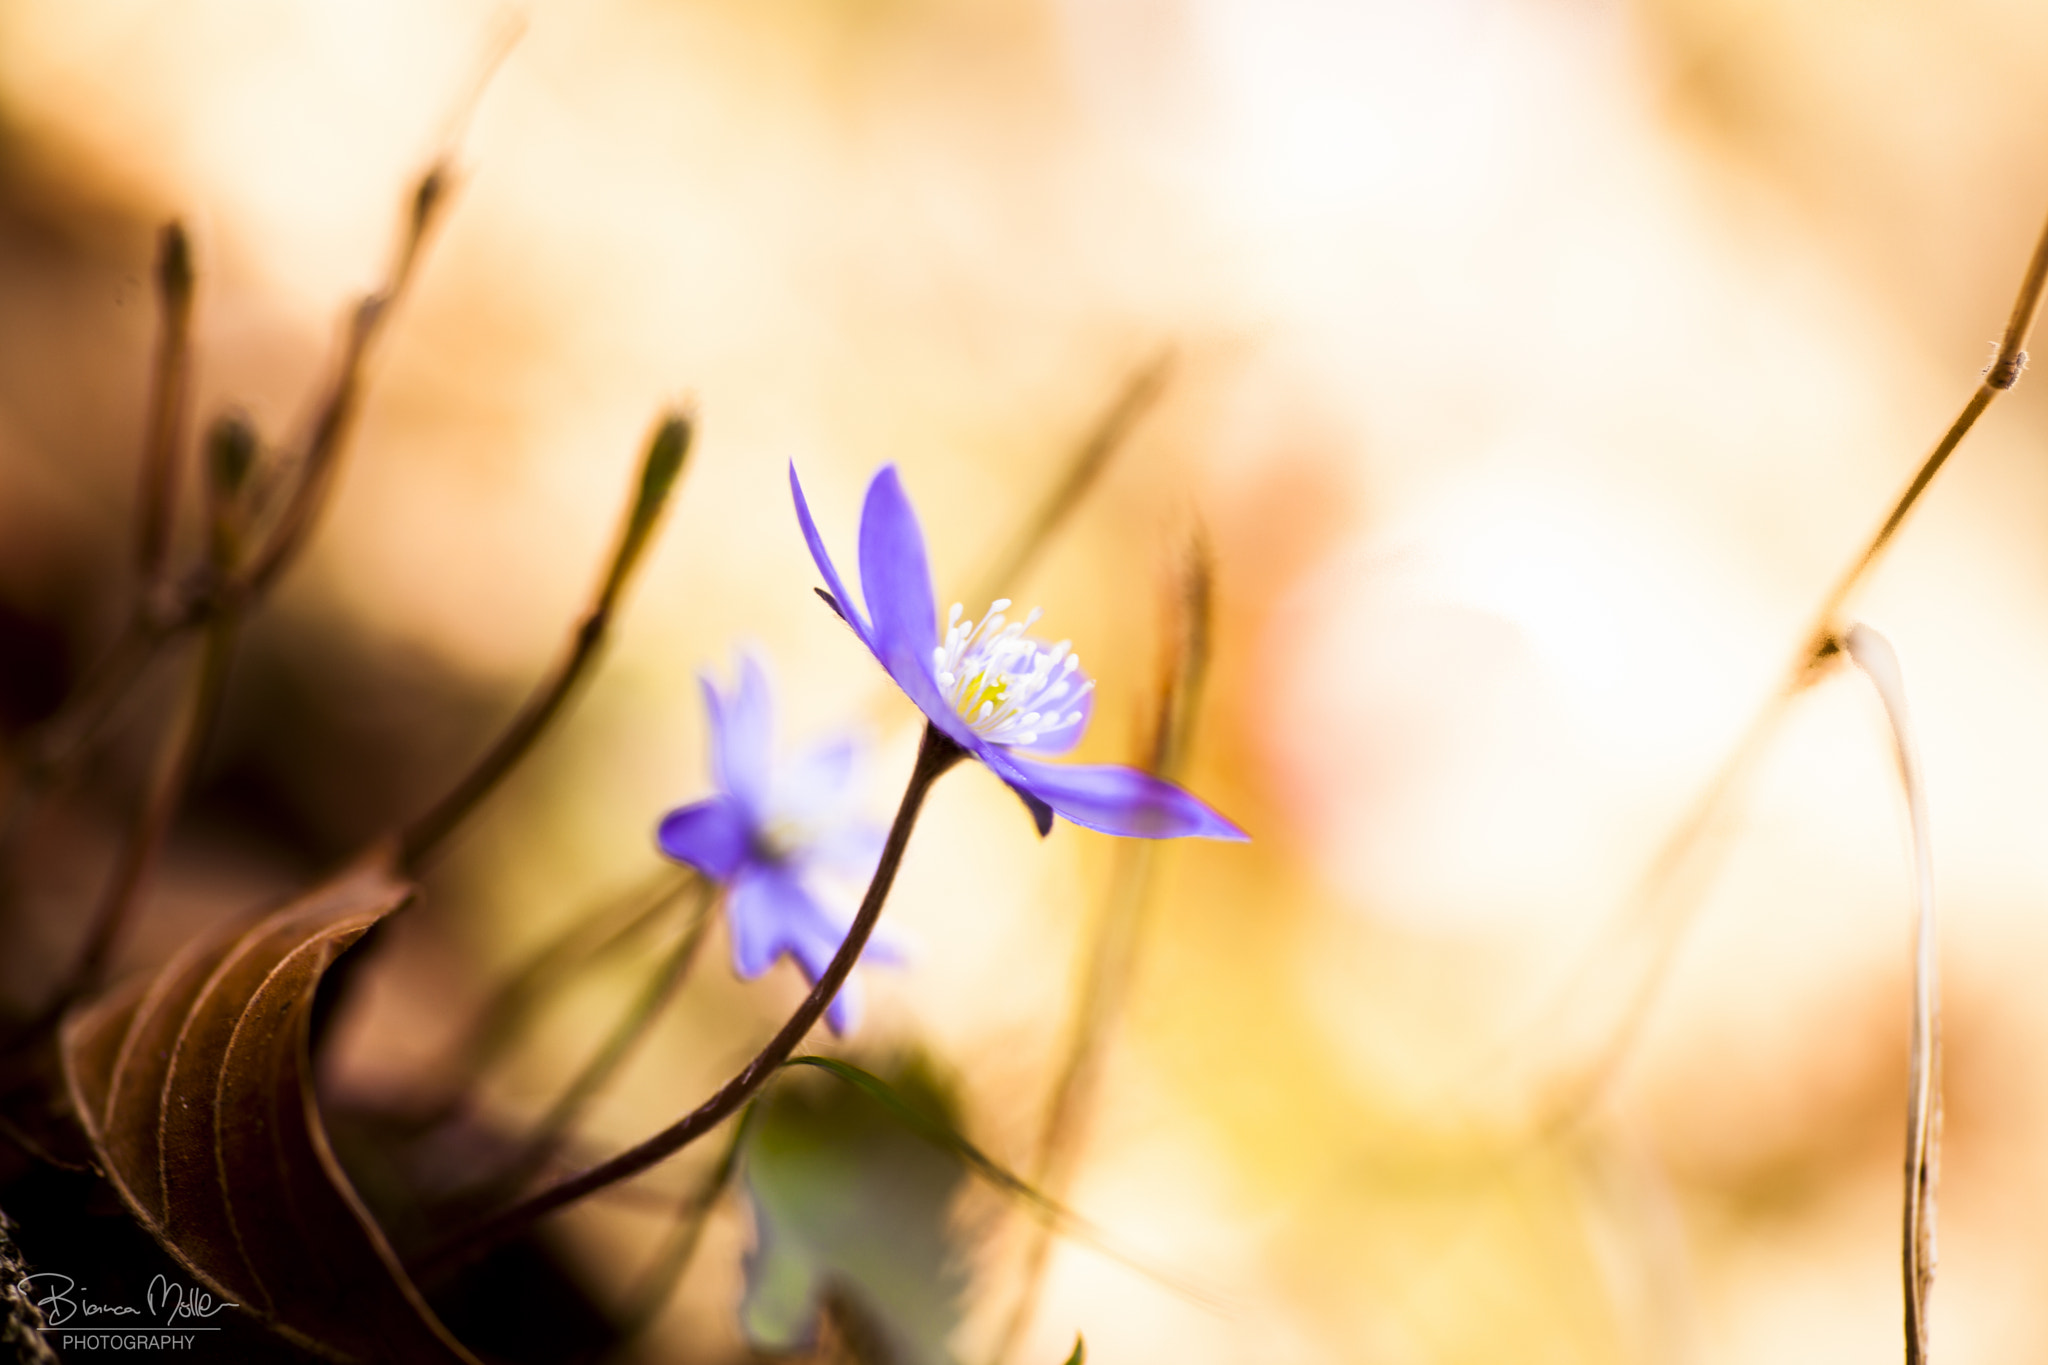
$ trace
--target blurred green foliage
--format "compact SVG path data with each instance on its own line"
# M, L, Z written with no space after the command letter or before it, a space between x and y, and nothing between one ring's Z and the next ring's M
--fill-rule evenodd
M947 1211L967 1171L960 1157L922 1137L876 1097L835 1079L791 1076L762 1100L743 1154L743 1187L755 1223L756 1243L748 1260L740 1323L751 1345L767 1351L796 1351L815 1339L822 1313L854 1356L866 1364L919 1365L951 1361L946 1342L959 1323L964 1274ZM957 1100L922 1057L913 1055L880 1072L898 1098L939 1126L957 1128Z

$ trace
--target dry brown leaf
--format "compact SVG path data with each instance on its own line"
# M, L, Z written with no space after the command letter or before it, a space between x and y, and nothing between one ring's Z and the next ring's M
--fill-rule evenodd
M134 1215L195 1278L296 1344L345 1362L476 1362L432 1314L339 1167L321 1122L311 1084L307 1029L317 985L338 955L413 893L384 849L251 925L237 926L189 945L154 974L76 1012L63 1027L62 1054L69 1093L102 1168Z

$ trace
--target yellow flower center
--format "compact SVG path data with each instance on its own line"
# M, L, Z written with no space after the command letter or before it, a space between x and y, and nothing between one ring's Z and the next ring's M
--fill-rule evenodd
M1078 674L1078 659L1067 640L1048 647L1023 634L1039 615L1035 609L1021 622L1007 624L1002 613L1011 604L998 598L982 621L962 620L963 605L955 603L949 611L945 641L933 650L935 679L958 715L983 738L1005 745L1033 744L1043 737L1080 724L1084 713L1075 706L1094 686Z

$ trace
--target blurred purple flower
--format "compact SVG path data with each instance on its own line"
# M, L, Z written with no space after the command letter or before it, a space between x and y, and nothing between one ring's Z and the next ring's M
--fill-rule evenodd
M781 955L790 955L814 985L842 944L852 917L827 908L810 886L819 874L838 873L866 878L874 868L883 842L880 830L855 816L848 802L857 746L842 739L783 766L771 764L772 699L767 677L756 658L742 654L735 689L724 695L708 675L700 677L709 719L711 762L718 795L671 811L658 826L657 841L663 853L723 885L736 973L747 980L759 976ZM856 979L850 977L829 1006L825 1019L835 1035L852 1029L860 1010ZM900 949L878 936L864 954L870 961L901 961Z
M1153 838L1196 836L1241 841L1249 836L1183 789L1137 769L1114 765L1055 765L1021 756L1064 753L1077 743L1092 713L1092 689L1067 641L1048 647L1024 634L1039 614L1006 625L1007 599L996 600L982 621L962 620L962 604L953 604L941 640L922 531L893 465L881 468L868 487L859 530L858 560L866 613L853 601L824 547L792 465L789 476L800 525L829 591L822 594L931 724L1008 784L1029 807L1041 835L1049 832L1055 811L1077 825L1116 835Z

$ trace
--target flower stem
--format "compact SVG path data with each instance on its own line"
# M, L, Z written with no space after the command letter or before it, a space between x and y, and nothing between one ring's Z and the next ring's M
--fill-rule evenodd
M1881 559L1896 534L1950 456L1996 397L2018 377L2016 369L2005 387L1993 383L2000 361L1994 361L1994 370L1979 385L1931 453L1926 458L1860 555L1848 565L1815 614L1815 621L1784 689L1793 692L1808 678L1814 666L1830 656L1842 609ZM2044 236L2041 251L2048 251L2048 236ZM2025 353L2020 351L2020 363L2024 363Z
M620 1341L615 1353L638 1339L673 1296L690 1264L715 1205L736 1174L754 1116L761 1112L750 1105L744 1112L717 1164L689 1192L676 1211L676 1222L666 1241L613 1315Z
M1065 473L1018 532L998 561L985 572L979 588L965 600L978 605L1014 591L1042 548L1076 508L1142 417L1156 404L1171 377L1174 355L1170 349L1163 349L1133 372L1071 457Z
M5 836L17 837L31 802L64 779L129 697L151 663L170 643L226 614L246 614L296 558L314 528L334 479L359 402L365 369L390 314L408 287L426 240L447 198L448 172L437 163L416 184L392 268L383 287L360 301L354 311L341 357L298 461L297 479L266 537L233 576L199 572L166 593L144 593L106 654L56 713L40 723L23 742L24 770L10 804ZM144 528L139 534L147 557L155 533L147 527L161 514L168 538L168 493L160 513L151 509L155 483L146 466ZM170 390L160 361L157 404ZM158 424L175 419L154 417L151 442ZM168 266L159 270L168 282Z
M168 553L177 499L176 451L190 372L190 328L193 308L194 276L189 240L181 223L172 220L160 232L156 279L161 319L145 433L137 508L136 571L141 592L146 595L159 590Z
M1998 349L1982 380L1903 490L1862 550L1852 559L1824 597L1779 686L1752 719L1739 744L1658 851L1625 908L1546 1011L1569 1028L1581 1026L1579 1000L1598 997L1582 989L1589 980L1614 976L1611 959L1616 953L1640 954L1642 966L1618 1013L1604 1023L1595 1019L1587 1052L1540 1101L1534 1127L1549 1133L1583 1113L1627 1056L1675 957L1675 950L1706 892L1716 860L1705 838L1724 824L1721 817L1790 710L1790 703L1838 653L1842 611L1874 570L1938 473L1994 400L2016 384L2027 362L2026 344L2048 288L2048 225L2044 227L2031 256Z
M680 473L691 444L693 421L688 413L677 411L666 414L657 426L642 463L637 492L627 512L615 550L594 599L556 668L537 688L498 739L442 799L398 833L398 868L416 875L446 840L521 763L548 729L599 656L622 593L643 554ZM313 1047L317 1056L325 1043L324 1025L349 990L353 974L363 971L386 932L386 920L359 940L323 987L328 1010L315 1019Z
M664 866L656 877L593 912L578 914L566 929L542 943L497 988L477 1014L474 1024L438 1068L445 1079L425 1090L425 1097L412 1105L411 1123L421 1131L441 1125L462 1109L473 1084L505 1054L554 991L580 971L632 941L659 920L697 882L695 870Z
M265 543L252 557L246 569L230 587L231 592L260 597L295 558L324 507L359 406L367 362L388 321L390 313L412 279L422 248L446 201L450 178L446 164L436 163L415 186L404 230L385 286L362 299L353 312L335 376L315 416L294 486Z
M536 691L499 740L440 802L411 824L401 836L400 865L415 871L520 762L553 720L594 661L606 637L620 597L644 551L688 454L694 425L688 413L671 412L663 418L649 444L636 497L627 514L613 556L593 602L554 673Z
M207 631L198 670L185 711L164 738L150 785L96 913L84 949L56 1003L59 1007L96 987L126 931L184 797L221 705L238 630L238 616L231 612L213 619Z
M1099 1088L1110 1045L1136 977L1153 901L1151 891L1161 849L1157 840L1120 841L1109 895L1095 926L1060 1068L1045 1113L1029 1183L1054 1200L1063 1198L1085 1142L1088 1116ZM1160 687L1156 717L1144 767L1158 777L1175 780L1183 764L1209 665L1214 568L1206 543L1197 537L1181 588L1181 625L1176 651ZM1011 1359L1035 1316L1052 1250L1053 1226L1042 1222L1033 1228L1020 1275L1020 1289L990 1357L998 1365Z
M1844 633L1843 649L1868 676L1882 702L1892 731L1899 771L1910 814L1916 908L1905 1152L1902 1257L1904 1292L1905 1359L1908 1365L1925 1365L1929 1352L1928 1298L1935 1269L1935 1222L1942 1112L1938 940L1927 795L1898 660L1888 640L1860 623Z
M2027 363L2026 344L2048 287L2048 225L2044 225L2025 273L1997 351L1979 385L1931 453L1927 456L1863 551L1844 571L1822 604L1800 660L1796 661L1788 690L1795 688L1815 664L1832 655L1841 611L1872 570L1939 471L1995 398L2015 386Z
M603 1044L578 1073L525 1140L525 1144L493 1184L503 1195L515 1195L554 1159L583 1113L625 1062L684 981L712 923L709 911L715 888L710 881L699 882L697 903L681 935Z
M449 1239L429 1251L414 1268L416 1277L429 1280L519 1233L542 1218L601 1189L645 1171L707 1133L741 1108L792 1054L828 1008L857 961L879 919L926 796L937 779L966 756L963 750L941 731L927 725L911 775L866 894L840 948L803 1003L752 1060L703 1103L668 1128L611 1159L559 1183Z

